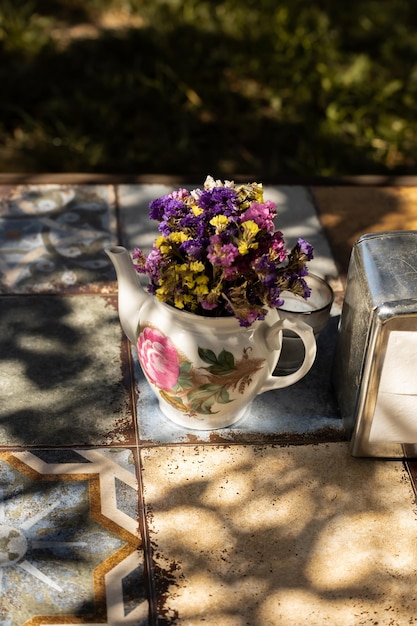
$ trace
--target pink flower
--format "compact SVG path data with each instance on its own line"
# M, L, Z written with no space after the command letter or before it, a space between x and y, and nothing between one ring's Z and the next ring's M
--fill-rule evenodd
M168 196L176 200L182 200L190 195L189 191L185 189L181 188L180 189L172 191Z
M171 340L156 329L146 327L140 334L137 345L138 353L142 368L151 382L155 384L163 390L170 390L176 383L179 376L180 366L177 352Z
M211 239L211 243L208 248L208 252L207 257L213 265L222 267L226 268L231 267L235 260L239 255L238 248L234 244L230 243L225 244L221 246L221 243L214 242L213 246L213 240L218 238L214 235Z
M242 215L242 221L253 220L260 228L265 230L270 233L274 232L274 224L273 220L276 215L276 204L270 200L263 202L252 202L250 206Z

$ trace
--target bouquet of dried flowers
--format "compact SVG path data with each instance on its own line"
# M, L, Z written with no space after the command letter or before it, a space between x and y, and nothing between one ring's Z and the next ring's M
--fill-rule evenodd
M307 299L311 292L304 279L308 272L306 263L313 258L313 246L300 237L290 252L286 248L282 232L275 230L276 204L264 199L262 185L258 183L239 184L229 181L223 182L208 176L202 189L179 189L150 203L150 217L158 221L160 233L147 257L139 247L134 250L132 256L137 272L148 275L150 282L148 290L163 302L198 315L213 316L236 316L241 326L248 327L256 320L264 319L269 308L278 308L283 305L282 292L289 291Z

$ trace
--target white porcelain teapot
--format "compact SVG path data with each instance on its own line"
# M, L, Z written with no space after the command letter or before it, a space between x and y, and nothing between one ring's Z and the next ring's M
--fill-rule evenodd
M130 342L137 347L139 361L146 378L158 399L160 409L166 417L185 428L201 430L209 430L227 427L241 419L249 409L254 398L260 394L292 385L305 376L313 364L316 354L316 342L312 328L305 323L279 318L279 310L270 309L264 321L255 321L249 328L241 327L234 317L206 317L183 311L159 301L142 287L128 251L119 245L105 251L115 266L118 282L118 300L120 323ZM305 351L304 360L297 371L285 376L273 376L280 355L283 329L293 331L301 338Z

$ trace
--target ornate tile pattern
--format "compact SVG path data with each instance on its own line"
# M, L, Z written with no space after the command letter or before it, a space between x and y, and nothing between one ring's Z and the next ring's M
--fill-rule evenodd
M115 241L116 223L114 190L112 186L88 186L28 185L15 188L0 188L0 280L2 293L58 293L84 290L93 291L106 287L113 274L107 258L103 253L103 249Z
M81 623L138 626L147 622L148 605L143 596L144 570L138 526L138 496L134 457L132 450L107 448L103 450L20 451L0 453L0 488L2 499L0 507L0 595L3 605L2 623L36 625Z

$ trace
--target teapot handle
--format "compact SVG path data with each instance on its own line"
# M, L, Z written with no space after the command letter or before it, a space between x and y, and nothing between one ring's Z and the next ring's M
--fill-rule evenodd
M280 320L267 329L265 337L268 349L281 351L282 341L281 331L286 330L290 330L299 336L304 345L305 353L303 363L297 371L287 375L274 376L270 375L265 381L262 387L258 393L258 395L267 391L286 387L294 384L306 375L313 365L316 356L317 348L316 341L312 327L305 323L299 320L295 321L285 318Z

